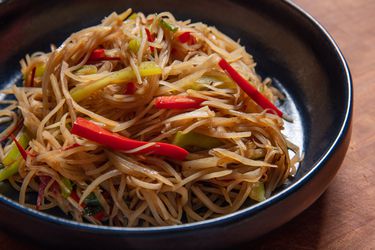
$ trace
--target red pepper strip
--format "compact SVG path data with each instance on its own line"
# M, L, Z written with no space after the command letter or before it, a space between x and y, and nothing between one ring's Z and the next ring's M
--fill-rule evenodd
M94 218L100 221L102 221L104 219L105 215L104 211L102 210L99 211L99 212L92 216Z
M137 90L136 86L133 82L129 82L131 83L128 83L126 87L125 94L129 95L133 95L136 91Z
M188 45L192 45L196 43L196 40L194 36L192 36L190 32L186 32L182 33L182 34L178 36L178 40L182 43L188 43Z
M107 60L120 60L120 57L110 57L105 54L105 50L103 49L95 49L90 55L88 62L93 62Z
M151 34L150 30L146 28L145 30L146 30L147 37L149 42L154 42L155 40L155 36L154 38L153 34Z
M150 142L139 141L127 138L116 133L111 132L83 118L78 117L74 123L72 128L71 133L95 142L115 150L119 150L123 151L130 150L140 147L149 143ZM149 153L166 156L176 159L180 160L184 160L189 152L182 148L172 144L165 143L159 142L155 142L152 146L148 147L136 152L138 154L144 154Z
M159 109L182 109L195 108L199 108L204 100L199 98L184 96L160 96L155 99L155 107Z
M153 36L149 30L149 29L146 28L145 30L147 35L148 42L153 42L155 41L155 37ZM152 46L150 46L150 49L153 54L155 48Z
M75 201L78 203L79 203L80 199L77 194L75 190L72 190L70 197ZM83 209L86 205L84 203L80 205Z
M80 206L80 207L84 208L87 206L85 205L87 204L83 203L79 204L80 199L80 198L74 189L73 191L72 189L70 196L73 200L77 202L77 204L81 205Z
M89 59L87 60L92 61L97 61L106 56L105 54L105 50L103 49L97 49L95 50L91 53Z
M10 135L12 139L15 143L21 155L25 161L26 161L28 154L27 152L18 141L14 135L13 134L12 132Z
M267 112L270 113L274 113L270 110L272 110L277 113L278 116L283 117L283 113L271 102L258 91L233 68L228 62L223 59L222 58L219 62L219 66L238 84L243 91L247 93L249 97L250 97L259 105L264 109L268 109Z

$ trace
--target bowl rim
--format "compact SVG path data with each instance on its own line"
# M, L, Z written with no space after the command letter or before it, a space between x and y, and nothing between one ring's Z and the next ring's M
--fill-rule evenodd
M62 226L69 227L85 231L90 231L94 233L110 234L115 233L125 233L131 235L154 233L166 233L186 231L201 229L231 222L236 221L249 216L254 215L260 211L284 199L293 193L297 192L304 184L308 182L323 168L325 164L332 156L335 150L344 139L349 129L352 114L353 102L353 91L351 74L347 63L341 51L335 41L325 28L311 15L291 0L284 0L283 3L288 5L288 7L302 15L308 21L318 29L322 36L324 36L334 50L345 73L345 86L347 93L346 107L344 119L339 131L334 140L326 151L316 162L308 172L298 180L287 188L272 196L266 200L235 212L215 218L197 222L188 223L179 225L148 227L127 227L105 226L97 225L74 221L69 219L62 218L39 211L26 207L0 194L0 202L22 213L35 219Z

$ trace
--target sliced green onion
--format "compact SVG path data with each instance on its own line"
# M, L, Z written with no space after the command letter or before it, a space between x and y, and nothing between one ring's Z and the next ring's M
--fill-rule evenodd
M265 200L265 192L264 183L261 182L261 183L256 184L253 186L250 194L250 198L256 201L260 202L264 200Z
M65 185L60 185L61 193L64 198L68 198L71 194L73 187L71 181L65 177L63 177L62 179L62 183Z
M189 132L185 134L182 133L182 131L178 131L176 134L172 143L183 148L196 147L203 149L209 149L217 147L223 144L222 141L216 138L201 134L194 132Z
M21 157L21 154L16 145L15 142L12 142L10 149L3 159L2 162L4 166L8 166L10 165ZM26 148L30 140L30 139L26 132L25 131L21 131L17 136L17 140L23 148Z
M19 166L22 160L22 158L20 157L14 162L10 165L4 168L0 171L0 182L5 180L17 173L18 171Z
M171 24L167 22L163 19L161 18L159 22L161 26L162 27L172 32L176 32L178 29L178 27L176 27Z
M140 45L140 41L137 39L134 39L130 40L129 44L129 48L133 53L137 53L139 49Z
M128 20L134 20L138 17L137 13L134 13L128 17Z
M23 159L19 150L14 140L10 146L10 149L5 156L2 161L2 163L4 167L0 172L0 181L7 179L17 173L20 164ZM25 130L21 130L23 131L19 132L16 138L19 144L24 148L26 148L30 140L29 136Z
M88 85L81 87L76 87L71 90L70 93L73 99L78 102L88 97L96 91L104 88L109 85L114 84L121 84L130 82L136 78L135 74L130 66L126 68L115 72L114 72L107 76L103 78L93 82ZM142 62L139 67L139 72L142 78L143 77L156 75L160 75L162 72L161 68L154 62L148 61L150 62Z

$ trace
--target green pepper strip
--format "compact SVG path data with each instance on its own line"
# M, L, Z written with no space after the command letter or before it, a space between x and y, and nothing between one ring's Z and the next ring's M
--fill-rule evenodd
M41 64L36 67L35 77L42 77L45 71L45 64Z
M0 182L1 182L7 179L17 173L18 171L19 166L22 160L21 156L19 159L14 162L10 165L6 167L0 171Z
M129 48L133 53L137 53L139 49L140 45L140 41L137 39L134 39L130 40L129 44Z
M176 134L172 143L183 148L194 146L204 149L209 149L217 147L223 144L222 141L216 138L201 134L194 132L189 132L185 134L182 133L182 131L178 131Z
M90 193L85 199L84 201L85 205L90 206L101 206L101 205L98 199L95 194L96 193Z
M253 187L250 194L250 198L256 201L260 202L264 200L265 200L265 190L264 183L260 182L262 183L258 183L258 185Z
M12 142L10 150L8 152L5 157L4 157L2 162L4 166L9 166L13 163L20 158L21 154L16 145L14 142ZM23 148L26 148L30 140L30 139L26 132L23 131L19 133L17 137L17 140Z
M3 159L2 164L3 164L5 168L0 171L0 181L5 181L3 180L7 179L17 173L20 164L23 159L21 156L21 154L16 145L15 142L12 142L11 147L7 154L6 155ZM29 137L25 131L21 131L17 136L17 140L22 147L26 148L30 140L30 138Z
M172 32L176 32L178 29L178 27L176 27L171 24L167 22L163 19L161 18L159 22L162 27Z
M134 13L128 17L128 20L134 20L138 17L137 13Z
M76 87L71 90L70 93L73 99L78 102L88 97L93 93L98 90L102 89L109 85L114 84L120 84L127 83L131 81L136 78L135 74L131 67L128 67L121 70L116 71L105 77L82 87ZM150 62L144 62L140 64L139 68L139 72L142 78L143 77L156 75L160 75L162 72L161 68L154 62L148 61Z
M73 187L71 181L65 177L63 177L62 179L62 183L65 185L60 185L61 193L64 198L68 198L71 194Z
M90 216L94 216L94 218L101 217L100 213L103 213L103 209L97 197L94 193L91 193L85 198L84 203L84 211L85 215ZM100 218L99 220L101 220Z

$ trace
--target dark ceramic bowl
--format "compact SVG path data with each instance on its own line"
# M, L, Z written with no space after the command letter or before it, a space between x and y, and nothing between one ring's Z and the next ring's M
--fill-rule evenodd
M40 50L48 50L50 42L58 44L71 33L84 27L98 23L104 16L114 11L121 11L129 7L147 13L159 12L167 10L175 14L177 18L203 22L216 26L234 39L241 38L241 42L254 57L258 64L257 69L261 75L272 77L276 86L286 93L288 98L281 108L293 117L296 122L287 125L286 134L303 149L305 156L296 176L280 189L269 199L256 205L245 207L235 213L215 219L177 226L146 228L121 228L89 225L75 222L61 216L58 212L42 213L21 206L16 202L18 194L5 183L1 184L0 207L0 223L10 230L47 244L55 244L91 247L166 247L225 246L250 240L275 228L290 220L309 206L323 193L339 168L349 144L352 103L352 85L348 67L337 45L321 25L308 14L290 2L269 0L233 1L204 1L200 0L178 1L167 0L153 1L117 1L113 0L73 1L44 1L12 0L0 5L0 82L2 88L14 83L20 83L19 60L27 53Z

